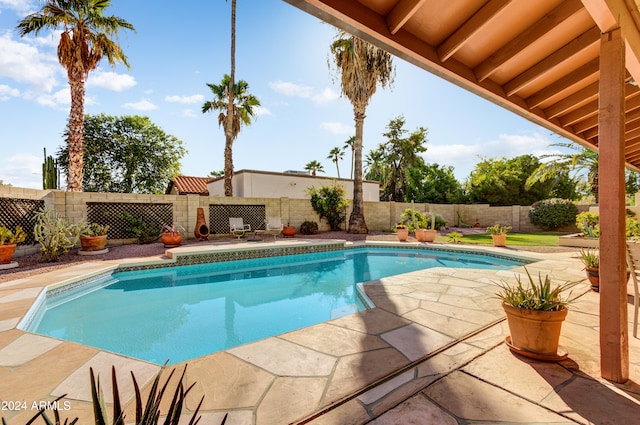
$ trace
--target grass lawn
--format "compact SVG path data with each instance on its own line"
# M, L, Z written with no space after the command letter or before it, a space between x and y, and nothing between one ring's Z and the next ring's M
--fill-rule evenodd
M516 246L559 246L559 236L563 235L566 233L554 232L538 232L534 233L508 233L506 244ZM493 245L491 234L485 233L477 234L464 235L460 240L461 243L482 244ZM448 238L445 236L437 236L437 242L448 242Z

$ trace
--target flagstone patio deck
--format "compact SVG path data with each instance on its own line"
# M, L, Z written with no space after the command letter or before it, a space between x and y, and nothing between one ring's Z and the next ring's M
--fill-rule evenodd
M493 297L495 280L514 280L514 273L524 273L522 266L508 271L435 268L368 282L364 287L376 308L171 366L181 372L187 362L186 384L196 383L187 400L187 410L193 410L203 395L202 424L218 424L226 412L230 414L226 424L358 424L370 421L375 424L541 423L550 424L571 423L628 424L640 415L640 388L636 383L640 374L640 342L630 338L631 379L626 385L615 385L599 379L598 316L598 294L590 291L576 253L526 253L527 257L540 260L527 266L529 272L547 274L560 281L580 281L572 295L580 297L571 307L560 342L569 352L569 359L559 363L542 363L523 359L510 352L503 341L508 333L499 301ZM141 258L115 262L89 262L44 274L0 284L0 400L17 408L0 412L10 425L22 424L35 413L33 405L65 394L62 417L81 417L80 423L93 423L89 386L89 366L100 374L106 402L111 404L110 368L115 364L121 396L125 403L128 418L133 418L133 388L129 373L133 372L146 393L153 377L161 368L157 365L77 344L21 331L15 328L43 288L85 275L99 273L123 263L141 262ZM275 245L319 243L315 241L276 241ZM256 244L236 244L234 248L249 249ZM196 250L229 249L213 245ZM168 261L162 258L146 259L145 263ZM485 248L490 251L508 253L509 249Z

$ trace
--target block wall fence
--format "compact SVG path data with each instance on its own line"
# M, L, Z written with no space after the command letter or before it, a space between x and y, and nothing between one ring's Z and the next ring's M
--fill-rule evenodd
M324 221L320 221L308 199L219 197L192 195L156 195L89 192L69 192L57 190L40 190L7 186L0 186L0 197L5 198L30 199L43 200L46 206L53 209L58 215L74 223L87 220L87 202L149 203L172 203L174 223L185 228L187 238L194 238L193 234L196 224L197 208L204 208L208 223L208 205L265 205L266 217L281 217L282 221L298 228L305 221L316 221L319 225L320 231L328 231L329 227ZM522 231L526 232L539 230L531 224L528 216L529 206L517 206L493 207L487 204L442 204L383 202L365 202L364 207L366 223L370 231L390 231L406 208L413 208L422 212L434 212L442 216L449 226L471 226L478 222L481 227L487 227L497 223L514 227L512 231ZM17 256L38 250L32 246L19 246ZM109 245L115 245L133 242L130 240L109 240ZM588 210L589 206L578 206L580 211ZM347 211L347 222L351 209L351 203Z

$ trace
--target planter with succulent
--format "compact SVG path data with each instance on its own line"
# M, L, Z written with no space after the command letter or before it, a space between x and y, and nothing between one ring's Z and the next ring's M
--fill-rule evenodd
M107 233L109 229L109 225L101 225L97 223L89 223L91 224L86 224L81 228L79 237L81 245L81 249L77 253L81 255L94 255L103 254L108 252L108 248L106 248L107 237Z
M528 281L524 284L520 276L516 276L517 285L512 286L502 280L498 285L500 288L496 295L500 299L507 318L510 334L506 339L506 343L513 352L526 357L544 361L557 361L565 359L568 355L567 351L558 346L562 323L565 319L568 311L567 306L570 301L570 295L563 296L564 291L573 286L575 282L568 282L560 285L552 286L551 280L547 274L544 279L539 275L536 281L525 268Z
M395 226L395 231L400 242L404 242L408 240L409 232L409 230L406 225L405 225L401 223Z
M596 292L599 292L599 255L596 250L588 249L581 249L580 254L580 258L585 266L585 270L588 279L591 285L591 289ZM626 274L627 281L629 279L631 270L627 269Z
M12 268L18 266L17 262L12 261L18 243L24 242L27 236L27 235L23 230L21 226L16 226L14 232L4 226L0 226L0 269Z
M181 232L185 230L181 226L174 224L169 225L164 225L162 228L161 242L163 243L165 248L171 248L180 246L182 243L183 237Z
M486 229L487 233L490 233L492 236L494 246L501 247L506 246L507 233L513 228L510 226L504 226L497 223L493 226L491 226Z

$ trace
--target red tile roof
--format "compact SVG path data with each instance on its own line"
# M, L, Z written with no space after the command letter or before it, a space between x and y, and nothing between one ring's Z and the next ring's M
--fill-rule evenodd
M177 193L181 195L192 194L196 194L205 196L209 195L207 183L213 179L209 177L176 176L169 184L166 191L167 194L171 193L172 188L175 187Z

